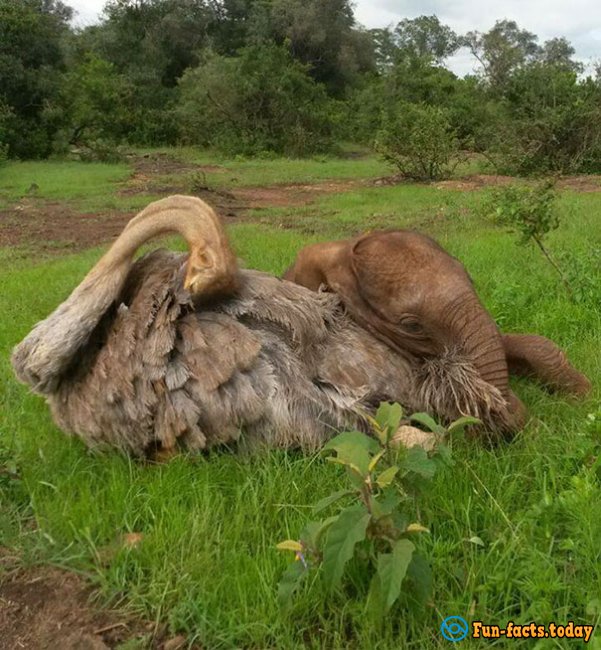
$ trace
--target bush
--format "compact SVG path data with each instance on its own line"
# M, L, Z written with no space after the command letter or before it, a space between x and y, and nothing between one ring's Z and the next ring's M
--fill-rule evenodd
M235 59L212 55L204 64L185 73L180 82L181 97L177 113L180 123L182 139L189 143L215 147L229 154L255 155L265 152L301 156L329 150L333 143L333 130L337 104L327 97L324 87L310 79L305 66L293 60L284 48L270 45L244 48Z
M511 185L493 190L486 209L493 214L497 223L509 227L510 231L518 231L521 235L520 243L524 244L538 240L542 241L549 232L558 228L559 224L559 215L556 208L556 194L553 181L547 180L533 186L523 185Z
M591 80L579 81L575 73L547 65L534 64L522 70L511 80L506 99L496 120L490 123L483 138L487 143L487 155L499 172L514 175L591 173L601 171L601 89Z
M376 148L386 160L396 167L403 176L417 180L437 180L448 177L463 158L459 139L450 123L447 111L441 108L422 104L398 103L395 111L385 116L382 129L378 135L376 142Z
M563 270L551 254L546 245L545 240L548 234L559 227L560 219L556 202L557 197L554 186L554 180L545 180L533 186L521 186L513 185L493 191L486 207L487 211L492 212L497 223L509 227L511 232L519 232L521 236L519 243L523 245L533 243L540 251L549 263L559 275L570 298L574 298L573 290Z
M95 139L70 150L70 157L83 162L91 162L118 163L126 160L125 150L112 142L101 139Z
M331 494L314 505L314 512L333 511L332 516L307 523L298 540L289 539L278 544L279 550L295 552L295 561L288 566L279 584L278 597L281 605L288 608L294 594L311 573L321 573L325 589L332 591L346 580L365 593L369 610L381 620L404 592L411 595L414 602L426 603L432 582L428 562L418 552L416 542L419 533L430 531L415 520L418 510L416 502L438 470L451 465L450 451L441 441L450 434L459 434L468 426L481 423L477 419L469 417L460 418L445 429L424 412L405 418L400 404L382 403L371 422L373 437L357 431L342 432L323 447L329 461L345 468L346 478L344 488ZM405 447L397 436L403 431L430 440L430 452L420 446ZM422 430L406 425L409 420L424 427L433 435L425 435ZM362 569L351 579L349 568L353 562ZM362 588L356 579L361 573L370 582Z

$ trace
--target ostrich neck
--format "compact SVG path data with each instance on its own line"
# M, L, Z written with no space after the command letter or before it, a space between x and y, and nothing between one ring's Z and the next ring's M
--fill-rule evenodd
M119 273L123 268L128 269L134 255L138 248L151 239L162 234L177 232L182 235L190 247L200 248L212 243L218 244L220 238L215 228L210 228L211 222L203 220L201 233L199 219L184 210L172 209L170 210L147 210L130 221L120 236L87 276L95 279L102 275L107 274Z
M202 246L207 242L221 241L220 232L211 221L212 211L208 208L200 214L192 212L189 206L173 201L169 207L152 205L132 220L112 246L65 301L46 319L38 323L30 333L14 350L12 360L15 371L18 377L38 392L47 394L56 391L62 376L110 306L117 300L130 268L133 256L138 248L149 239L157 235L174 231L181 233L190 246Z

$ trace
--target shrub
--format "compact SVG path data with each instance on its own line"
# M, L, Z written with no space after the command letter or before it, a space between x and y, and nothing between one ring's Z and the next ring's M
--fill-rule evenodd
M428 563L418 553L415 541L418 534L428 530L415 520L416 514L415 500L442 466L450 464L449 449L441 444L430 452L419 446L407 447L393 445L403 417L402 408L397 404L382 403L372 423L374 436L370 437L358 431L348 431L337 436L324 447L328 460L344 467L349 485L315 504L314 512L330 511L335 504L346 503L342 508L338 505L333 515L322 520L309 522L301 533L299 540L287 540L277 545L280 550L296 552L296 561L289 565L280 582L278 596L282 606L288 605L293 594L310 572L319 570L326 589L332 590L350 577L348 567L354 561L362 569L359 573L369 579L368 603L377 617L384 616L401 595L405 581L409 581L414 599L423 602L428 598L431 579ZM460 431L468 425L480 423L474 418L464 417L450 425L447 431L424 412L409 418L439 435Z
M116 163L122 162L126 160L125 151L123 147L116 145L112 142L101 139L96 139L87 142L86 144L70 150L70 157L74 158L83 162L93 162Z
M498 189L493 191L486 207L487 211L492 213L498 223L509 227L510 231L520 233L520 244L534 243L559 275L570 297L573 298L573 291L563 271L548 249L544 241L548 233L558 228L560 223L560 219L556 203L556 194L553 180L545 180L531 186L523 186L513 185Z
M598 85L590 80L579 81L576 74L550 65L533 64L521 70L511 80L504 103L500 105L496 118L484 130L487 155L499 172L514 175L528 175L552 173L564 174L597 172L601 171L601 92Z
M376 140L376 148L386 160L396 167L403 176L417 180L437 180L448 177L463 158L459 140L450 123L447 112L442 108L421 104L398 103L394 111L385 116L383 126Z
M556 208L556 194L553 181L546 180L534 185L511 185L493 190L488 201L488 210L493 213L497 223L508 227L513 231L518 231L521 235L521 243L525 244L531 241L542 241L549 232L558 228L559 224L559 215Z
M284 48L271 45L245 47L235 59L212 55L202 66L186 71L180 83L181 97L177 112L181 127L182 138L189 143L213 146L229 154L257 155L263 152L300 156L328 150L333 143L333 129L337 104L327 97L324 87L313 81L307 73L306 67L293 60Z

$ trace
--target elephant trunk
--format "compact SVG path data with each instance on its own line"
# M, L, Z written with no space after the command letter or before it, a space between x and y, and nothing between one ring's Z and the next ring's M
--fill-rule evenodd
M446 323L452 339L471 360L483 379L498 389L503 397L507 399L509 388L508 382L509 374L502 337L494 321L484 308L475 293L468 292L454 300L447 312Z
M502 336L496 324L480 302L475 293L467 292L454 300L448 309L445 321L452 340L472 362L482 379L497 389L507 404L507 411L504 418L507 429L515 430L523 425L526 413L524 406L511 390L509 386L509 371Z

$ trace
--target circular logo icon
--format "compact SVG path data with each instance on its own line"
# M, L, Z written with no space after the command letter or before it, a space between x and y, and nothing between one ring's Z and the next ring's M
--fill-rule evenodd
M459 616L450 616L442 621L440 629L444 638L452 642L458 642L466 638L468 634L468 624L466 620Z

